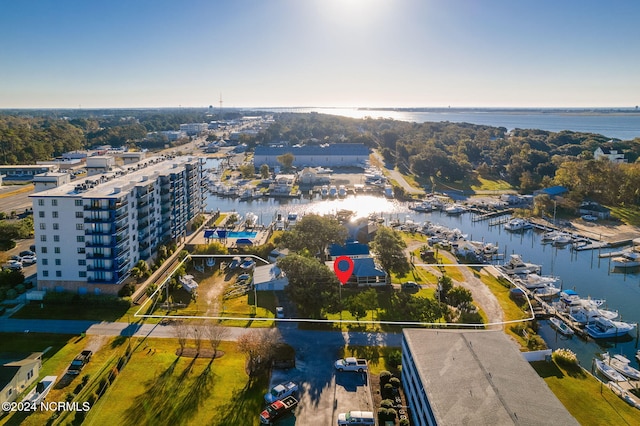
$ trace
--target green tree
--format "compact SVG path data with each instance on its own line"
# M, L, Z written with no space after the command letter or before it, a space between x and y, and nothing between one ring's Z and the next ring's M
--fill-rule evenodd
M244 164L239 167L239 169L241 174L244 179L251 179L253 178L255 174L255 170L253 165L251 164Z
M347 236L347 230L334 218L326 217L313 214L307 214L301 219L291 231L283 234L277 242L297 252L302 252L307 251L313 255L324 259L325 252L329 244L338 243L343 243Z
M295 156L291 153L284 153L276 158L277 160L282 166L285 170L290 170L295 160Z
M264 164L260 166L260 174L262 179L268 179L270 175L269 166L266 164Z
M401 276L403 276L410 271L410 265L403 251L406 247L406 244L399 233L391 228L387 227L380 227L377 231L374 240L371 245L378 261L387 274L393 272Z
M283 258L279 259L277 265L284 273L289 281L285 291L297 307L298 311L302 316L315 319L323 318L326 312L338 312L340 308L339 291L339 283L334 273L323 263L315 259L305 257L295 254L291 254Z

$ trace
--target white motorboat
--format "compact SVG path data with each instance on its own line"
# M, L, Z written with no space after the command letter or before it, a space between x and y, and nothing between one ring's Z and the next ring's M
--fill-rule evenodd
M630 360L624 356L619 354L611 356L606 352L602 354L602 360L623 375L629 378L636 380L640 380L640 371L635 368L630 366Z
M617 256L611 259L611 265L615 268L631 268L640 266L640 253L633 251L627 251L629 252L624 252L621 256Z
M463 213L467 210L466 209L465 207L459 204L451 204L445 208L445 213L448 215L458 215Z
M509 231L514 232L521 231L534 228L533 227L533 225L529 222L523 219L519 218L516 218L509 220L504 226L505 229Z
M328 185L322 185L320 193L322 198L325 198L329 196L329 189Z
M547 284L542 287L536 288L533 292L538 296L542 298L551 298L559 294L561 290L561 289L557 287L553 284Z
M530 290L541 288L543 288L548 285L554 285L558 283L559 279L558 277L548 276L542 276L535 273L531 273L517 278L517 282L522 285L526 288Z
M613 320L617 318L619 314L615 311L612 311L600 308L597 304L588 299L581 299L582 306L570 310L569 314L573 320L584 325L589 325L595 322L596 318L603 318Z
M627 379L621 374L612 367L603 361L598 359L593 359L596 365L596 369L603 375L608 379L616 382L621 381L626 381Z
M22 401L24 403L28 403L32 406L38 406L46 397L49 392L53 387L57 379L57 376L45 376L25 397Z
M635 329L636 324L610 320L599 316L592 324L586 326L585 329L589 336L595 339L609 338L623 336Z
M336 186L335 185L331 185L329 188L329 190L328 194L330 198L334 198L337 197L338 193L338 190Z
M571 336L574 334L574 330L563 321L560 319L556 317L551 317L549 320L550 325L555 329L562 334L566 336Z
M338 188L338 194L337 194L339 198L345 198L347 194L347 190L345 186L344 185L340 185Z
M496 245L491 243L487 243L486 245L485 243L482 250L485 255L493 255L498 253L499 247Z
M501 266L502 270L506 273L510 275L516 274L520 274L539 273L541 269L540 265L529 263L525 263L518 254L511 254L510 257L509 262Z
M572 242L574 237L570 234L562 232L558 232L552 239L551 241L552 245L559 246L563 246L568 244Z

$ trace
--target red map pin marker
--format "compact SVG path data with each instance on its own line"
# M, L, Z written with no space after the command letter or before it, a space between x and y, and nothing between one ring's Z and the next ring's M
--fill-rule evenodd
M343 284L344 286L351 276L354 268L354 264L352 259L347 256L339 256L334 262L334 271L339 281Z

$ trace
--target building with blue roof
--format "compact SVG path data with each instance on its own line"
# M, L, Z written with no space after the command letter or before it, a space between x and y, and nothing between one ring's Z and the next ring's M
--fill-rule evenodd
M294 157L293 166L300 168L305 167L351 167L356 166L363 167L369 158L369 148L363 144L353 143L342 143L340 144L306 145L304 146L256 146L254 153L254 163L255 167L259 167L265 164L271 167L276 167L282 165L278 162L277 157L290 152Z
M369 257L370 253L368 244L363 244L356 241L348 241L343 245L335 244L331 244L328 248L328 257L332 260L340 256L348 256L352 258L352 259L364 257Z
M352 258L354 265L353 272L346 284L360 287L377 286L384 286L388 284L389 280L388 276L384 270L376 264L374 259L371 257L364 257L360 258ZM334 261L329 261L325 264L332 270L334 270Z
M545 188L534 192L534 195L545 194L552 198L562 195L568 192L568 188L567 188L563 186L552 186L554 187Z

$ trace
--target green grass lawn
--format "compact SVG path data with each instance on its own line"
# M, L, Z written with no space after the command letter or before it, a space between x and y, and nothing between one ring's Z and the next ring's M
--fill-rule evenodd
M640 226L640 209L634 206L629 207L609 207L611 211L611 216L619 219L626 224L634 226Z
M544 380L549 387L567 409L582 426L613 425L639 425L640 421L638 410L628 405L599 381L590 375L578 369L567 370L553 362L549 363L543 361L531 363L533 367Z
M24 319L55 319L78 320L117 321L127 314L130 310L123 306L110 306L90 305L79 303L75 304L49 304L45 302L41 307L41 303L32 302L13 314L11 318Z
M212 361L208 358L184 358L176 356L177 342L172 339L147 339L142 348L134 352L131 359L105 394L88 414L85 424L152 425L201 425L242 426L259 424L259 413L263 406L263 397L268 385L266 379L251 381L244 371L245 356L237 351L233 343L223 342L219 349L226 354Z

